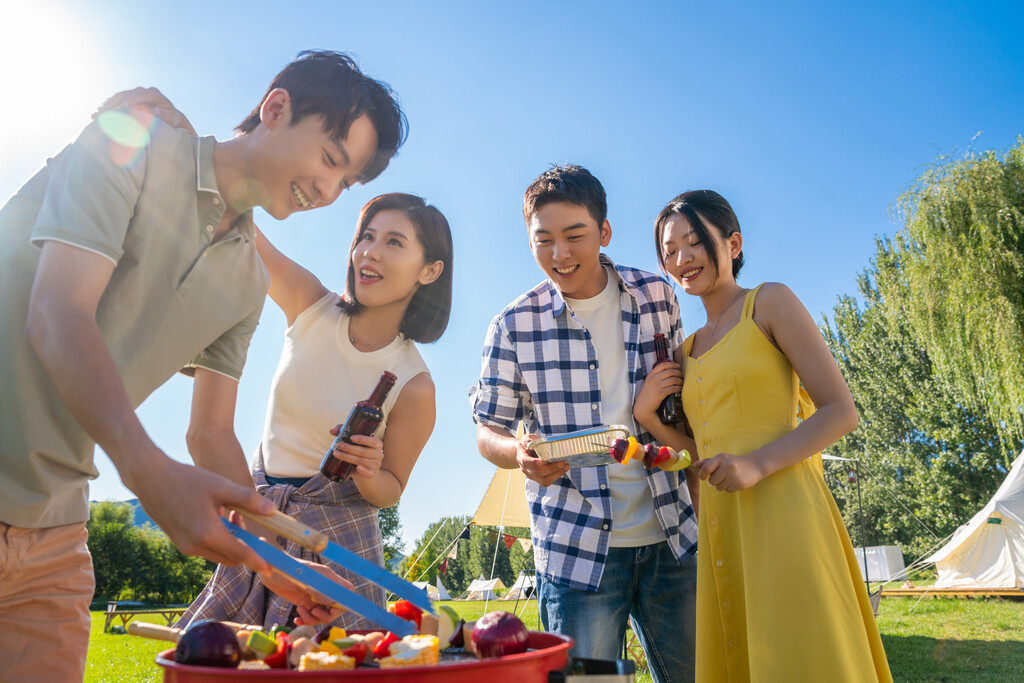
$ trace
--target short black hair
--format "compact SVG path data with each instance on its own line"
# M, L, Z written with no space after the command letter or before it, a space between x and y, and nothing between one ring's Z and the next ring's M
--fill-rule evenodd
M443 262L443 269L438 278L429 284L419 287L406 308L399 330L404 337L420 343L434 342L442 336L450 319L453 284L453 243L449 223L442 213L419 196L403 193L389 193L371 199L362 209L348 257L347 292L337 305L351 316L359 312L363 307L355 297L356 270L352 257L364 231L377 214L385 210L400 210L412 221L418 239L424 248L424 263Z
M713 237L706 223L711 223L717 230L723 240L735 233L741 233L738 218L728 201L718 193L712 190L693 190L678 195L663 208L655 222L655 244L660 266L665 271L665 261L662 246L662 240L665 224L672 215L679 215L685 218L700 243L706 245L717 244L720 240ZM737 277L744 263L742 249L737 256L732 259L732 275ZM717 258L712 258L711 262L717 277L718 271Z
M607 218L607 200L605 191L600 181L586 169L578 165L555 165L535 179L527 189L524 196L523 205L524 220L529 224L531 217L545 204L556 202L568 202L586 209L600 227Z
M288 92L291 102L292 126L308 115L321 116L324 121L324 130L337 140L345 139L353 121L365 114L374 126L378 137L377 150L358 181L364 184L380 175L406 139L408 130L408 123L395 94L388 84L366 76L348 54L326 50L308 50L302 52L276 76L257 106L236 128L237 132L244 134L254 131L260 123L260 108L271 91L280 88Z

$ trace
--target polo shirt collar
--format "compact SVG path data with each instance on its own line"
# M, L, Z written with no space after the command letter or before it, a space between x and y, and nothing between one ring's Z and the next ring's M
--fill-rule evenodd
M566 302L560 291L549 279L547 282L552 301L551 312L553 318L558 318L566 308ZM623 279L613 261L603 253L599 253L599 261L602 266L610 266L612 271L618 280L620 292L624 291L635 299L636 295L632 291L634 287Z
M226 204L217 187L216 177L214 165L214 151L217 140L212 136L205 136L197 139L196 169L197 185L197 191L215 194ZM233 226L246 241L255 241L255 226L252 216L252 212L248 211L240 216Z

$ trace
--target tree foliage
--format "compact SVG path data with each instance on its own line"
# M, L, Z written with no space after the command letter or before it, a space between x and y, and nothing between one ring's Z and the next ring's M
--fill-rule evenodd
M993 153L970 155L959 161L945 161L928 170L899 201L897 208L906 225L891 239L877 239L875 259L857 280L861 304L852 296L840 297L822 331L848 382L860 415L860 427L828 452L860 461L860 485L866 532L861 539L856 481L842 465L826 464L826 475L857 545L897 544L914 560L969 519L997 488L1024 439L1022 427L1024 340L1024 232L1024 140L1019 144L1002 158Z
M509 527L501 531L494 528L469 526L471 518L467 516L444 517L431 524L416 543L416 547L403 564L402 573L408 576L409 580L434 583L447 556L446 572L441 575L442 582L453 595L464 592L472 581L480 576L500 578L507 587L515 581L520 571L533 572L533 551L526 552L516 543L508 549L501 535L506 534L518 537L529 537L529 530ZM469 532L469 539L457 540L468 526ZM455 547L455 559L449 556Z
M180 552L163 532L150 524L140 527L133 525L133 508L129 503L106 501L90 504L90 518L87 524L89 549L92 556L96 581L95 598L113 599L124 598L163 604L191 602L212 575L213 565L202 558L188 556Z
M404 543L401 537L401 527L398 502L393 507L379 509L379 524L383 539L384 567L390 567L401 558L404 547Z
M1010 465L1010 454L1024 439L1024 226L1024 138L1019 138L1017 145L1001 156L993 151L969 155L958 161L945 160L926 172L897 202L897 215L907 223L898 240L891 245L891 257L901 265L900 277L879 279L881 293L897 313L906 316L914 341L927 351L937 371L971 410L986 412L994 422L1004 447L1005 465Z

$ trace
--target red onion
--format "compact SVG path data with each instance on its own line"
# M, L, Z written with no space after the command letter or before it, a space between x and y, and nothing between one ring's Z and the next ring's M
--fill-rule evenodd
M236 667L240 661L241 653L237 635L226 625L214 620L202 620L191 625L182 636L177 645L175 652L175 662L184 664L223 667Z
M528 648L529 635L527 629L521 620L513 614L502 611L496 611L485 614L478 620L472 633L472 641L479 658L497 657L525 652Z

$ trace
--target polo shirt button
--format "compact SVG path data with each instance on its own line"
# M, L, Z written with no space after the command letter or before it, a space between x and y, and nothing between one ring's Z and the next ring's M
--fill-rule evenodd
M211 225L207 225L205 229L208 233L212 233L214 230L214 226Z
M604 524L603 527L604 530L608 530L609 527L608 524Z
M219 206L220 202L220 200L218 197L214 197L212 201L212 202L215 206Z

